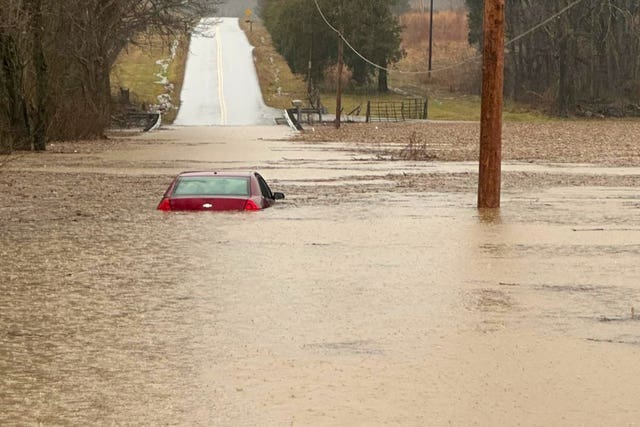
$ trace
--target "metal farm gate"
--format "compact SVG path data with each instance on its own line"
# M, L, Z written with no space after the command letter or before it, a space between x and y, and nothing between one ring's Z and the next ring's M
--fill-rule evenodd
M366 122L379 121L402 121L414 119L426 119L428 110L427 100L422 98L417 98L398 101L384 101L386 102L371 101L367 101Z

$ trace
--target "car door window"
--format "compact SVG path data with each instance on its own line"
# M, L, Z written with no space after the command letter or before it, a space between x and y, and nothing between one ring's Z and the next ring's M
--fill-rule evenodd
M272 199L274 198L270 188L269 187L265 180L258 174L256 174L256 177L259 183L263 197L267 198Z

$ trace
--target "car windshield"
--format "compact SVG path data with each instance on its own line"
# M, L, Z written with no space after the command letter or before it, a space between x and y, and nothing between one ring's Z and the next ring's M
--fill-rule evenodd
M249 179L244 177L229 177L207 176L192 176L187 177L181 177L178 182L174 191L175 196L191 195L204 196L218 195L227 196L247 196L250 194L249 189Z

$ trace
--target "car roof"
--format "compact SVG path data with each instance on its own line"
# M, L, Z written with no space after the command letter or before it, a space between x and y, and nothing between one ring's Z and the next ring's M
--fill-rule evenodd
M250 177L256 173L252 171L186 171L179 174L178 177L193 176L209 176L232 177Z

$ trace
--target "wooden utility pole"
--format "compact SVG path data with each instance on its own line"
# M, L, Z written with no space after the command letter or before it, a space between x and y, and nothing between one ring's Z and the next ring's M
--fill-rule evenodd
M312 80L311 76L312 72L312 68L313 46L313 34L310 39L309 57L308 62L307 84L307 93L309 97L310 97L312 89ZM316 106L312 105L310 106L313 108Z
M341 114L342 108L341 104L342 86L343 57L344 51L344 42L342 34L344 30L343 15L343 0L340 0L338 14L340 18L341 23L340 27L340 31L338 35L338 53L337 76L337 84L336 107L336 114L335 125L336 129L339 129L341 124Z
M337 87L336 110L336 116L335 125L336 129L339 129L341 124L341 109L342 111L341 102L342 82L343 60L344 42L340 33L338 44L338 54L337 77Z
M431 0L430 5L429 31L429 41L428 64L428 77L431 78L432 64L432 59L433 37L433 0Z
M502 119L504 60L504 38L505 0L484 0L483 39L483 66L481 116L478 198L478 208L500 208L501 164L501 141Z

